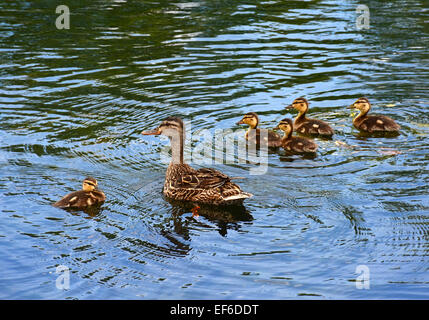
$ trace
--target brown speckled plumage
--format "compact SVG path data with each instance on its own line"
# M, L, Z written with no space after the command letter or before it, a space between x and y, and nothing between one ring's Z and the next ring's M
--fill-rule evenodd
M360 98L350 107L360 110L360 114L353 119L353 125L358 129L362 131L371 133L384 132L397 132L400 130L400 126L392 118L382 115L367 115L371 108L371 104L367 98Z
M232 182L228 176L216 170L209 168L194 169L186 164L178 164L170 163L166 175L163 192L166 197L176 200L182 200L208 204L221 205L230 205L242 203L244 199L248 198L252 195L242 191L238 185Z
M172 159L167 170L163 190L163 194L170 199L186 201L197 203L216 205L235 205L240 204L247 198L253 195L242 191L238 185L232 182L230 177L216 170L209 168L194 169L183 162L183 150L184 132L183 123L180 118L169 117L163 121L159 127L153 131L143 132L143 134L162 134L170 136L172 151Z
M249 128L245 135L246 140L252 143L258 145L256 146L264 145L268 142L267 146L271 148L276 148L281 146L281 136L277 133L271 130L265 129L261 129L257 127L259 124L259 118L257 114L253 112L249 112L244 115L242 120L236 124L248 124Z
M287 151L298 153L315 153L318 147L316 143L312 140L307 138L301 137L297 137L292 135L293 129L293 124L291 119L282 119L277 127L285 132L284 138L283 136L282 141L282 147Z
M287 109L293 108L299 111L299 113L295 120L293 124L295 131L302 134L312 135L331 136L334 134L334 130L327 122L320 120L305 117L309 107L308 101L304 98L296 98L293 102Z
M93 178L89 177L84 180L83 184L89 186L91 190L85 190L85 185L83 190L76 191L68 194L58 201L53 204L53 206L64 209L69 208L80 209L84 209L91 206L100 204L105 201L105 196L103 192L96 189L97 181Z

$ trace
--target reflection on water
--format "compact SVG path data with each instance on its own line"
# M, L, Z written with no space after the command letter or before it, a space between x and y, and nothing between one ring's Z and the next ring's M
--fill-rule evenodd
M81 209L64 209L74 215L80 215L81 212L84 212L88 217L92 217L92 218L96 217L101 214L102 210L101 205L94 205L89 207Z
M55 29L55 6L50 3L19 0L0 3L0 181L1 227L0 231L1 297L9 299L131 299L142 298L215 299L362 298L427 298L428 227L429 211L427 60L427 16L423 1L367 1L371 16L369 30L356 30L356 1L175 1L96 1L70 4L70 30ZM201 208L199 217L194 219L188 205L169 202L161 196L167 165L159 158L164 146L155 139L142 139L141 130L155 127L166 116L179 116L192 123L192 132L238 129L235 124L245 112L258 112L261 128L274 128L282 118L297 116L284 108L300 95L309 100L311 117L329 122L336 131L332 139L314 138L319 147L316 157L288 155L281 149L268 154L268 171L262 175L249 175L252 163L204 164L234 177L245 177L238 184L254 196L237 209ZM398 136L364 136L354 128L347 106L363 95L370 99L374 113L390 116L402 126ZM106 202L95 212L68 212L50 206L88 175L95 176L107 197ZM55 288L55 267L63 264L71 270L70 289L66 292ZM365 264L371 272L371 290L356 289L356 266Z
M230 206L213 206L200 204L199 206L198 215L217 225L219 234L223 236L227 235L227 229L240 230L240 221L252 221L253 217L245 207L244 205ZM184 214L189 213L194 206L193 204L169 199L164 197L164 199L172 205L172 216L176 219ZM176 229L180 223L180 219L175 225L175 231L179 233L185 229L181 226L180 228ZM201 226L210 228L210 226L206 224L197 217L196 220Z

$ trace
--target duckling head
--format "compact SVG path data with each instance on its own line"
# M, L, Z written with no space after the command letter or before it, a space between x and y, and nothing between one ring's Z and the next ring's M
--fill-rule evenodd
M82 189L86 192L91 192L97 188L98 183L96 179L92 177L89 177L85 178L82 185Z
M292 134L293 130L293 123L291 119L287 118L286 118L282 120L281 120L275 129L279 129L283 131L285 133L285 137L289 137Z
M362 97L358 99L349 107L352 109L358 109L360 112L365 114L370 110L371 106L371 105L368 99L364 97Z
M237 121L237 125L244 124L245 124L249 125L251 129L255 129L258 125L259 121L257 114L253 112L248 112L250 113L246 113L243 117L238 123Z
M294 100L291 105L287 106L286 109L294 109L298 111L299 113L303 113L307 112L309 104L307 100L305 98L301 97Z

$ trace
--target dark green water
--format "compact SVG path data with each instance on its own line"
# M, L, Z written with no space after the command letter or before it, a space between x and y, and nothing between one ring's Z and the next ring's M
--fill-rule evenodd
M357 1L125 1L16 1L0 2L0 299L306 299L310 298L333 299L428 299L429 212L428 35L428 12L423 1L365 1L371 13L369 30L358 30L355 26ZM154 128L163 118L175 114L192 123L192 133L240 128L234 124L248 111L259 112L262 127L274 127L281 118L294 116L283 108L302 95L310 101L311 116L331 122L337 132L332 140L316 140L320 149L314 159L271 152L266 175L249 175L250 164L208 164L229 175L247 178L237 182L254 197L245 202L246 211L239 214L222 213L192 219L190 210L165 202L160 193L167 165L160 161L160 152L167 141L153 137L142 137L140 131ZM392 138L360 137L345 106L366 95L373 104L373 112L392 116L402 127L400 136ZM54 208L49 205L68 192L79 189L84 176L95 176L108 199L94 218L83 212L72 213ZM57 30L55 8L61 4L70 5L70 30ZM71 271L69 290L57 289L55 269L61 264ZM364 265L369 271L370 289L357 289L357 266ZM336 140L355 147L347 149Z

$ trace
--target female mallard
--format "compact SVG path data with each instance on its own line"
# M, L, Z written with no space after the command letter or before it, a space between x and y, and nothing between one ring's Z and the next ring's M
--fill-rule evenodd
M244 115L242 119L236 125L245 124L249 125L249 128L245 135L245 139L257 145L261 145L261 130L257 127L259 123L259 119L257 114L253 112L249 112ZM268 141L268 147L276 148L281 146L281 139L280 135L273 131L265 129L262 130L266 131L262 133L264 144Z
M88 177L84 179L82 186L82 190L76 191L69 194L65 196L57 202L53 204L53 206L65 209L66 208L84 209L93 205L100 204L105 201L105 196L103 192L97 189L97 180L91 177Z
M209 168L202 168L197 170L184 163L183 151L184 145L184 126L181 118L172 117L168 117L155 130L142 132L143 135L164 135L170 138L172 154L172 158L166 172L166 176L163 189L163 194L168 198L175 200L188 201L196 203L216 205L234 205L241 204L247 198L253 195L242 191L239 186L232 182L230 177L216 170Z
M371 108L371 105L368 99L364 97L360 98L349 107L353 109L357 109L361 112L353 120L353 125L358 129L366 132L373 133L380 132L378 133L387 132L397 132L400 130L400 126L391 118L386 116L380 115L367 115Z
M287 151L299 153L316 153L318 145L312 140L307 138L301 137L297 137L292 135L293 131L293 123L291 119L286 118L286 119L281 120L276 129L281 129L284 133L282 140L282 147Z
M308 118L305 117L309 107L309 103L306 99L301 97L294 100L292 104L286 107L286 109L294 109L299 112L295 120L293 125L297 133L312 135L331 136L334 134L334 131L330 125L326 122L319 120Z

